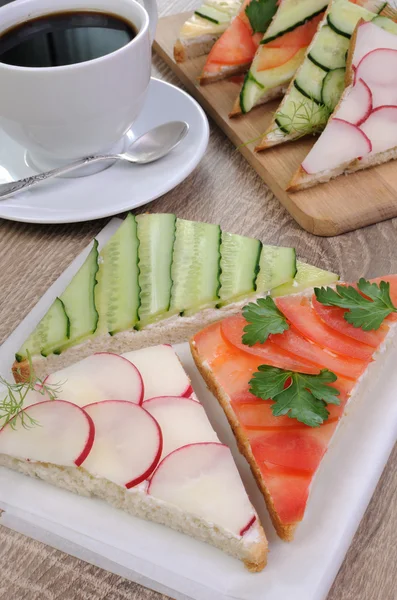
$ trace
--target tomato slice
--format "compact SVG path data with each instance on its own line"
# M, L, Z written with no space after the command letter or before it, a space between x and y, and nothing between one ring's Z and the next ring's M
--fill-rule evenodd
M307 502L312 478L312 474L300 474L284 470L268 462L261 463L260 470L266 487L269 492L274 508L282 524L294 524L302 520Z
M285 47L304 48L309 46L317 30L318 26L324 15L323 12L304 24L266 44L264 44L264 47L271 48L281 48Z
M251 402L244 403L232 401L233 409L244 429L255 430L280 429L286 427L293 427L296 429L300 424L296 420L286 416L274 416L270 407L275 403L273 401L255 400L254 396ZM345 403L344 401L340 406L330 405L326 408L335 408L326 422L327 424L338 420L344 409Z
M354 340L332 329L319 319L311 306L310 300L306 297L293 296L289 297L281 297L275 300L279 309L302 335L322 347L332 351L338 354L363 360L368 363L371 359L374 351L373 347Z
M328 369L332 371L336 374L351 379L356 380L365 370L367 363L356 359L339 356L328 352L316 344L303 337L292 325L288 330L280 334L270 336L270 340L282 349L290 349L298 356L308 360L319 367Z
M226 319L221 322L221 333L224 339L244 353L253 355L261 358L260 364L265 364L288 370L298 371L306 373L315 374L319 372L318 368L308 361L293 354L286 349L281 348L274 344L268 340L265 344L256 344L251 347L242 343L243 329L247 325L247 321L241 316L234 316Z
M344 319L345 310L337 307L331 307L325 306L317 301L316 297L313 294L312 301L312 305L314 310L320 319L328 326L336 331L345 335L350 338L360 341L376 349L384 340L388 332L388 327L384 324L377 330L369 331L365 331L360 328L356 328Z
M282 430L274 431L264 430L260 431L250 430L244 430L249 440L254 457L259 466L264 462L270 462L276 465L301 472L315 473L327 449L328 444L336 428L338 423L334 421L323 425L318 428L313 428L303 425L297 428L290 428L286 427Z
M254 40L250 29L242 19L237 16L231 23L228 28L217 41L209 53L204 69L208 73L210 65L217 64L219 67L227 65L239 65L250 64L256 52L257 46Z
M256 58L256 67L258 72L279 67L285 64L295 56L300 49L299 47L291 47L269 48L265 45L262 45Z

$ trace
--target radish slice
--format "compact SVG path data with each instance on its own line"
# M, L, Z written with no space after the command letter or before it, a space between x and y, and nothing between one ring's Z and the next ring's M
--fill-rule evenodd
M397 36L385 30L370 22L366 22L358 26L356 41L352 63L353 67L357 67L362 59L369 53L380 48L388 48L397 50Z
M309 174L314 174L325 171L330 171L338 167L347 166L350 162L371 152L371 143L367 136L356 126L341 119L333 118L328 124L326 128L313 147L303 162L301 167Z
M372 94L370 89L366 83L360 78L355 85L350 90L347 96L343 100L335 115L339 119L344 120L355 125L360 125L368 117L372 110Z
M60 400L53 400L32 405L20 413L15 422L15 429L9 422L0 432L0 453L28 461L50 463L62 466L79 466L84 462L92 447L95 434L94 424L85 411L73 404Z
M384 48L380 48L372 51L365 55L358 65L356 73L356 77L364 80L371 90L373 97L373 108L386 105L397 105L397 50Z
M183 511L202 518L237 535L242 535L255 520L255 514L246 493L230 451L227 446L217 443L205 443L185 446L173 452L162 461L152 477L147 493L154 497L174 505Z
M122 355L137 367L142 376L144 384L144 400L155 397L164 396L186 396L192 393L190 381L172 347L168 345L161 345L145 348L141 350L129 352Z
M188 444L203 442L219 442L217 436L211 425L201 404L198 402L189 398L179 397L158 397L145 401L142 407L150 413L156 420L159 424L162 431L163 439L163 447L162 458L179 448Z
M375 109L364 123L359 127L371 141L372 145L372 154L386 151L397 146L397 106L384 106Z
M84 464L84 468L95 477L102 477L129 489L148 478L158 463L162 452L162 435L159 425L153 417L141 407L130 402L112 400L89 405L84 409L93 420L95 427L95 440L91 451Z
M45 381L45 385L53 385L57 390L57 396L67 400L79 406L84 406L104 400L123 400L137 404L141 404L143 399L143 384L141 376L136 367L127 360L115 354L107 353L97 353L73 365L48 376Z

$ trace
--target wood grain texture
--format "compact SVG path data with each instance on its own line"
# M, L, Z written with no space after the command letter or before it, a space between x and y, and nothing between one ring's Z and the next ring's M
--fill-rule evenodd
M173 211L180 217L219 223L228 231L260 237L265 243L293 245L297 248L299 256L316 265L339 272L344 279L354 279L361 275L369 277L397 271L397 219L392 220L335 238L319 238L308 234L297 225L223 133L211 121L211 135L208 149L198 168L176 189L150 205L150 210L161 212ZM0 525L0 600L165 600L162 596L8 530ZM4 341L52 283L105 224L106 220L62 226L37 226L0 221L0 343ZM397 447L390 459L344 563L327 600L396 600L397 580L395 537L397 515ZM161 13L175 13L194 7L196 0L160 0ZM154 75L179 86L177 78L158 57L154 57Z
M232 119L228 116L240 91L241 83L225 80L202 86L196 83L207 58L203 57L177 64L173 57L173 47L182 23L186 20L188 13L166 17L160 21L157 31L155 50L161 56L191 93L226 134L298 223L308 232L323 236L333 236L397 216L397 174L396 164L392 162L345 177L340 177L329 183L290 194L285 191L292 177L314 143L312 136L291 143L283 144L259 153L254 151L254 147L259 141L270 123L279 103L275 101L254 109L248 114ZM248 143L251 139L256 143Z

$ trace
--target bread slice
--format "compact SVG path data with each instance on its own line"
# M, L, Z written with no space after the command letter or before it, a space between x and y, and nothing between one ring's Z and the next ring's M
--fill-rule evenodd
M312 70L316 71L318 76L326 77L326 72L318 69L309 58L309 54L318 54L322 49L322 41L321 32L323 28L328 26L328 17L331 13L337 14L338 18L343 18L343 11L348 8L351 20L356 17L357 22L361 19L370 21L382 6L375 0L370 0L354 5L347 0L332 0L329 4L323 20L320 24L316 34L306 52L306 56L291 82L283 99L277 110L262 139L255 149L257 151L262 151L277 145L295 140L307 135L317 133L325 128L330 115L330 109L318 99L313 100L306 94L301 93L300 88L295 85L307 70L310 74ZM341 43L346 41L346 36L341 36Z
M23 421L16 416L14 430L9 424L0 434L0 465L39 479L79 495L100 498L116 508L135 516L162 524L212 545L240 560L253 572L263 570L267 559L267 541L258 517L247 496L229 450L221 444L192 389L190 381L173 349L163 345L125 355L121 358L103 355L95 356L68 369L54 374L51 381L56 382L56 396L63 399L71 398L72 404L66 402L69 411L88 414L93 420L93 442L85 442L76 450L85 447L83 461L70 459L71 440L79 439L79 427L67 413L56 418L57 404L65 405L65 401L45 400L39 393L26 403L26 415L31 414L34 421L28 433L35 436L34 442L27 441ZM229 525L236 522L229 517L223 521L216 509L209 520L206 505L208 498L203 498L204 509L197 504L197 494L204 489L207 496L213 493L215 506L219 506L224 498L213 478L219 479L224 471L214 473L202 464L205 479L201 485L194 473L194 503L186 500L192 492L187 474L195 469L194 457L186 456L186 450L212 447L221 450L222 467L228 473L223 484L230 487L229 506L238 516L238 528ZM132 425L141 412L148 420L147 410L156 422L160 434L159 451L150 470L143 473L144 480L136 485L121 485L120 469L123 454L131 453L123 482L130 477L130 465L139 436ZM144 401L154 393L155 409L152 400L132 407L131 423L120 428L120 422L125 423L134 398L113 401L109 403L122 406L122 413L104 412L97 422L98 409L110 404L103 398L118 397L126 389L129 396L132 386L122 385L131 370L125 366L126 359L139 368L141 385L137 394L145 392ZM171 500L152 491L150 485L164 463L171 456L185 451L185 457L179 466L186 476L172 485ZM185 389L183 397L167 398L170 389ZM99 369L107 375L94 381L91 374ZM162 376L157 380L152 379L152 364ZM161 406L171 400L169 412ZM106 432L116 428L111 437L106 437ZM49 420L45 415L45 410L52 410ZM61 435L57 433L58 422L63 431ZM4 441L4 433L8 426L8 438ZM116 462L116 469L108 468ZM116 438L118 447L112 447ZM117 363L123 364L120 372ZM92 439L84 435L83 440ZM50 430L50 446L48 440Z
M321 159L323 145L326 144L326 153L331 149L327 141L332 135L331 131L335 124L334 119L343 120L348 124L343 126L349 131L349 122L366 135L366 126L371 116L377 112L375 108L365 115L362 121L357 124L349 120L350 112L346 110L351 103L353 95L357 93L359 86L364 87L372 97L376 90L361 80L356 81L355 71L364 54L376 51L378 49L389 49L397 54L397 26L393 21L389 21L387 31L371 22L359 21L352 38L347 62L346 81L346 87L330 119L326 128L291 180L287 189L292 192L308 188L321 183L325 183L343 174L348 174L388 162L397 158L397 136L393 135L394 121L390 122L391 146L381 151L369 150L365 155L357 150L355 154L352 144L348 144L347 152L353 152L347 160L341 160L339 149L331 158L333 165L321 160L317 169L303 168L311 163L311 156ZM377 131L371 128L371 135L369 139L373 147L377 147L379 142ZM322 163L327 163L327 168L321 167ZM383 25L388 22L384 18ZM397 116L397 107L394 108ZM355 135L358 131L352 130ZM397 87L395 96L397 100ZM386 106L386 111L391 110ZM384 132L380 131L380 137ZM354 113L350 116L354 118ZM360 109L359 105L356 110Z
M294 429L289 425L287 417L280 417L280 427L276 426L275 419L271 414L269 406L248 393L250 379L257 368L256 364L266 364L266 359L237 350L223 337L219 325L213 325L191 339L191 351L196 364L208 387L223 408L237 441L240 451L247 460L264 498L277 534L285 541L291 541L299 523L302 520L312 479L319 465L313 470L311 475L304 475L303 466L296 466L298 470L295 477L290 467L286 468L281 459L280 466L273 465L273 471L268 471L260 465L262 461L271 460L265 454L269 452L273 462L282 438L272 441L272 431L279 432L275 435L285 436L282 452L288 452L288 446L299 448L299 440L294 440ZM341 408L332 413L333 420L329 424L325 423L312 434L311 429L297 422L295 431L304 446L304 439L308 439L307 447L311 447L312 440L319 440L324 434L324 452L342 417L345 404L364 391L368 384L369 380L381 377L385 359L385 353L392 349L397 350L397 322L390 317L388 324L390 329L384 340L380 336L378 348L373 347L373 361L368 363L363 373L356 380L347 381L340 377L334 385L341 391ZM242 420L244 414L241 410L243 405L253 406L261 412L253 412L262 422ZM282 299L278 306L282 308L284 303L293 299L309 302L311 294L308 292ZM262 434L264 442L264 458L256 455L251 442L259 441ZM302 475L309 478L305 482L306 488L295 488L288 478L296 477L297 482ZM397 305L397 276L384 277L391 282L393 300ZM297 511L291 513L289 505L296 502ZM290 515L299 513L299 518L289 518L288 511ZM316 452L316 443L311 451ZM239 360L242 367L238 368ZM341 356L342 360L349 360ZM273 496L275 489L277 496ZM277 445L272 448L272 443Z

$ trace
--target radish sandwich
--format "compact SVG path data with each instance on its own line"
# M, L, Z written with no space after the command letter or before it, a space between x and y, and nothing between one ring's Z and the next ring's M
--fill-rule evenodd
M344 173L349 173L367 168L397 158L397 24L385 18L381 24L389 30L383 29L373 22L359 24L352 42L347 77L347 86L326 128L303 162L291 181L289 189L293 191L306 188L327 181Z
M123 356L107 353L95 354L48 377L39 388L30 390L28 399L21 412L9 415L0 432L0 465L43 480L80 495L97 497L132 515L160 523L209 543L243 561L248 569L259 572L265 566L267 557L267 541L255 511L249 500L228 446L221 444L191 386L190 381L171 346L160 345L128 353Z

